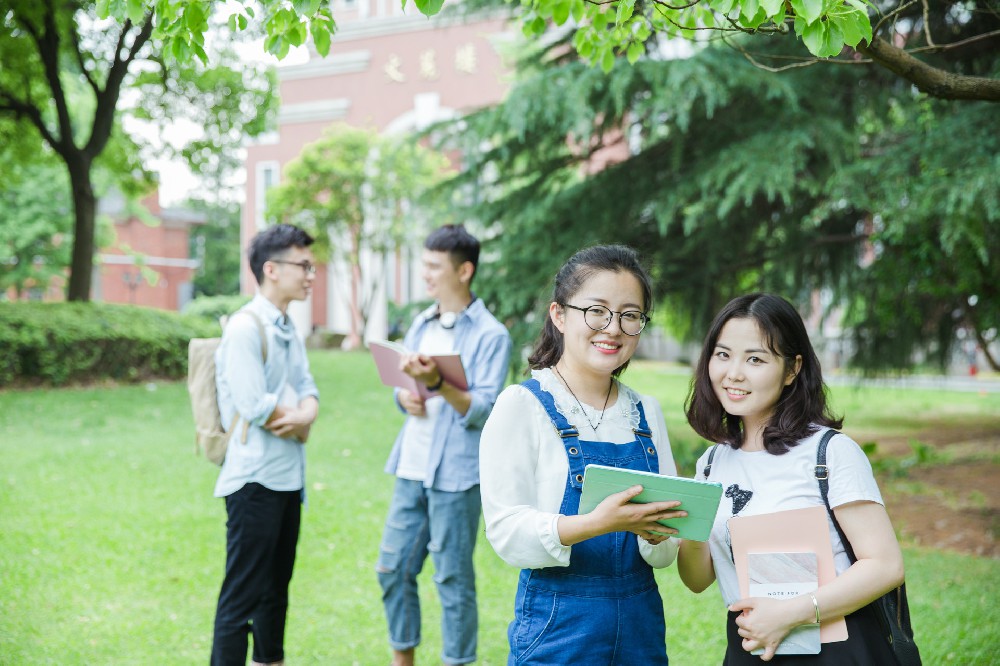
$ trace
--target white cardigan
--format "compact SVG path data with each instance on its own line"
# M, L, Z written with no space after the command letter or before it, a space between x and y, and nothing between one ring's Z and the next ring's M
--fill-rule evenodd
M527 388L514 384L501 393L483 429L480 452L481 493L487 536L494 549L505 562L519 568L537 568L569 565L571 548L559 542L557 524L569 469L564 446L542 404ZM620 383L616 404L609 405L596 433L591 425L600 419L600 411L584 404L589 421L581 414L579 405L549 369L531 373L553 397L557 408L579 431L581 440L604 441L622 444L635 441L633 430L639 423L637 404L640 400L659 456L659 473L677 475L660 405L655 398L640 395ZM675 559L678 542L672 537L655 546L636 536L642 557L654 568L666 567Z

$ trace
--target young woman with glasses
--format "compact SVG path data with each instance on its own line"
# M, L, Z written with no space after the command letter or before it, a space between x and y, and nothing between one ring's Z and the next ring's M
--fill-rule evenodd
M532 378L502 392L484 428L480 453L482 501L488 539L502 559L521 570L509 632L510 664L667 664L663 607L652 570L673 563L677 548L672 532L655 521L686 515L675 501L644 504L628 503L643 489L638 485L607 498L589 514L577 514L585 466L592 463L672 475L676 473L661 409L655 398L640 395L617 380L633 355L653 302L649 278L632 249L617 245L592 247L576 253L559 271L542 333L529 360Z

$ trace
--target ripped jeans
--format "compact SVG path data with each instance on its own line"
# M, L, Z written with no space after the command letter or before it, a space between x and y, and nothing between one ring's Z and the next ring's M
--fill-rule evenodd
M376 571L383 593L383 602L388 624L390 645L398 651L416 647L421 641L421 622L417 578L429 551L434 565L434 579L442 607L442 660L449 664L465 664L476 660L478 624L473 553L478 533L481 502L479 484L462 492L447 492L424 488L422 482L397 478L380 548Z

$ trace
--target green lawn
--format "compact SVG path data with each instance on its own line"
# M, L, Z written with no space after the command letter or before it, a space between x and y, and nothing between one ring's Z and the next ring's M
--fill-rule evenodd
M217 468L194 456L186 388L179 382L127 387L0 392L0 665L206 663L214 608L224 564L225 516L223 502L211 496ZM380 471L402 418L392 407L390 392L380 385L367 355L317 351L310 357L322 394L321 416L309 445L309 504L304 516L287 633L288 664L388 664L379 589L372 569L393 479ZM926 663L983 664L999 663L1000 571L996 561L908 548L905 552L914 624ZM944 392L840 389L834 396L852 424L872 431L907 432L936 418L1000 422L979 396ZM677 666L720 663L724 611L715 588L695 597L684 589L672 568L659 573L666 608L669 656ZM476 552L480 601L480 664L503 664L517 571L503 564L483 538ZM630 384L661 399L678 457L687 465L701 446L684 422L681 408L687 383L685 374L660 364L638 364L625 375ZM440 647L439 616L429 563L423 574L424 627L423 663L436 663Z

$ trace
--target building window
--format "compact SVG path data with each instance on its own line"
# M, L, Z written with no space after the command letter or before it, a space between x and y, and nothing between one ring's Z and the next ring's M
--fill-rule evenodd
M268 190L278 184L280 169L280 164L276 161L259 162L256 166L255 191L255 223L258 230L263 229L266 225L266 195Z

